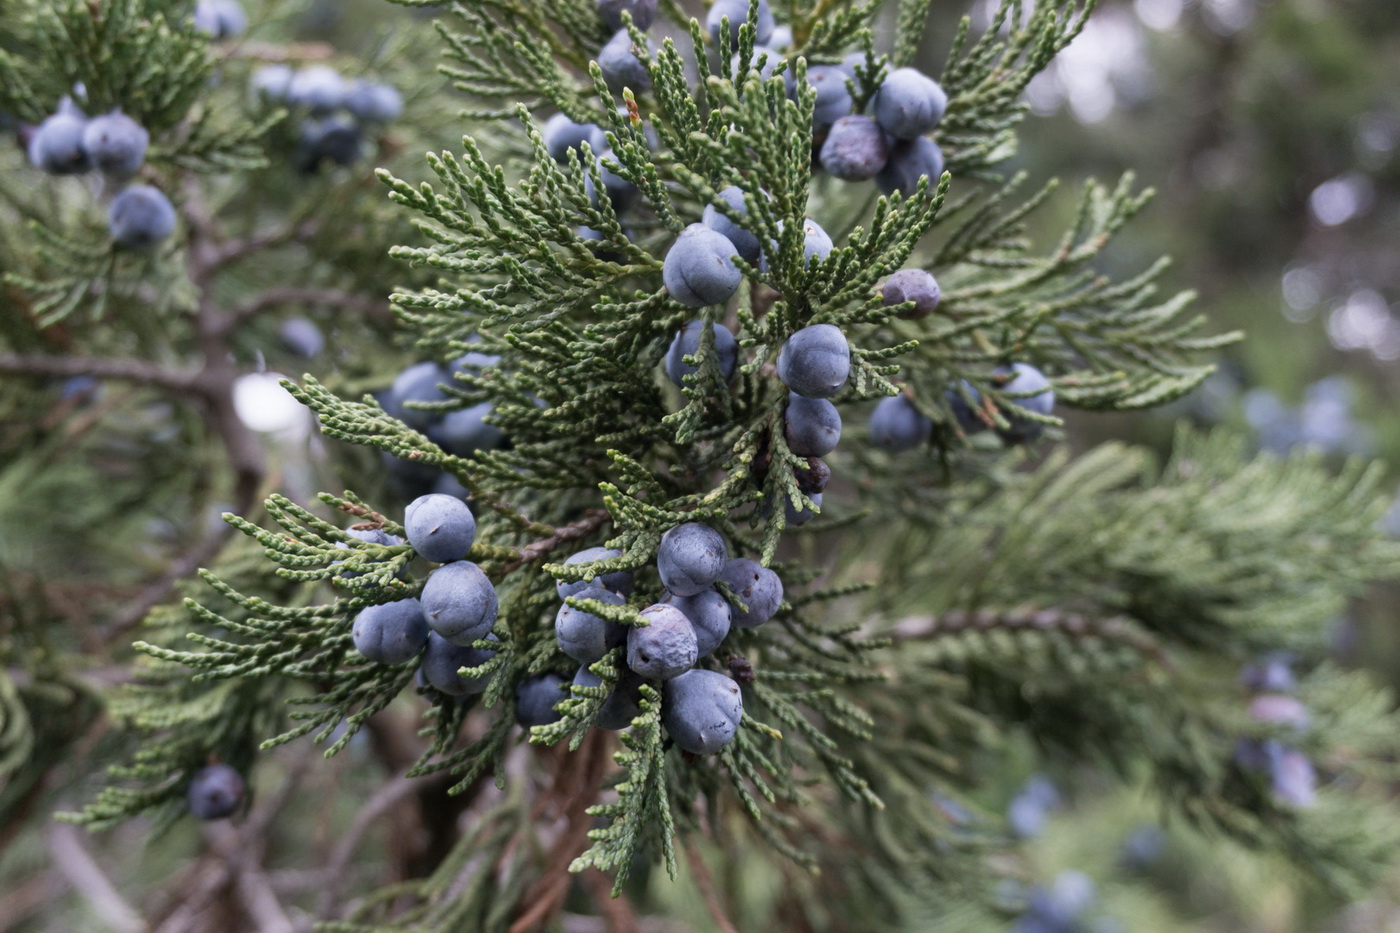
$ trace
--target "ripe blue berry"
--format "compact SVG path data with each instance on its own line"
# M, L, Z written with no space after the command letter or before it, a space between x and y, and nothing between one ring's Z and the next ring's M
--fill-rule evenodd
M362 529L350 528L345 531L348 535L364 542L385 546L394 546L404 543L401 539L380 529Z
M886 165L876 176L876 184L884 194L889 195L899 192L906 197L912 196L916 191L921 178L928 177L930 186L935 188L943 172L944 160L941 149L927 137L918 137L913 140L898 142L891 147Z
M579 227L577 237L592 244L598 244L600 248L594 248L594 254L603 262L623 262L623 255L613 249L606 247L609 238L599 230L595 230L591 227Z
M622 12L630 13L634 25L641 30L649 29L656 17L658 4L656 0L597 0L598 11L607 28L613 30L623 29Z
M87 120L71 99L65 97L60 103L57 112L43 121L35 131L29 142L28 155L31 164L47 173L59 175L82 174L90 169L90 160L82 142Z
M627 664L634 672L648 679L669 679L679 675L693 667L698 657L698 640L693 625L680 610L671 605L657 604L643 610L641 615L650 624L631 627L627 635Z
M603 129L594 124L577 124L564 114L560 113L550 117L543 126L541 133L547 152L558 163L567 163L569 151L575 151L582 157L582 144L586 142L595 156L604 151L608 147Z
M393 665L402 663L416 656L425 647L430 629L419 600L412 598L366 607L357 614L352 627L353 644L363 656L378 663Z
M115 178L124 179L135 175L143 164L149 141L149 133L135 121L118 111L89 120L83 131L83 147L94 167Z
M492 402L482 402L470 407L448 413L439 423L428 430L431 439L449 453L464 457L479 451L487 451L499 448L505 440L505 434L498 426L489 423L484 419L494 411Z
M806 79L816 90L813 117L813 134L818 134L832 127L837 121L851 113L853 104L847 84L847 74L840 66L828 65L809 65Z
M937 83L916 69L906 67L896 69L888 74L872 99L873 112L881 127L898 139L909 140L921 136L934 128L941 119L947 107L947 95Z
M840 118L832 125L820 153L821 166L834 177L852 181L865 180L876 176L888 160L889 150L885 135L873 118L863 115L848 115Z
M155 188L144 185L134 185L125 189L113 199L108 212L109 231L116 244L135 250L150 250L173 233L176 222L175 210L165 195Z
M199 769L192 778L187 791L187 805L192 815L201 820L217 820L230 816L242 805L246 792L246 785L241 775L233 768L224 764L212 764Z
M348 536L367 543L383 546L393 546L403 544L402 540L379 529L346 529ZM339 574L342 578L351 579L363 576L362 572L348 571L343 571ZM335 548L345 550L353 550L353 546L345 542L336 541ZM342 565L345 561L337 560L332 562L332 566Z
M1054 393L1048 378L1036 368L1024 363L1015 363L1011 367L1001 366L993 374L1003 392L1010 396L1013 403L1028 411L1043 415L1050 415L1054 406ZM1033 441L1042 434L1045 426L1041 423L1003 411L1010 426L998 432L1006 443L1019 443Z
M803 457L822 457L835 448L840 440L842 422L839 413L834 405L826 399L809 399L790 392L784 416L785 438L789 448L793 453Z
M806 524L816 515L817 511L804 505L800 507L794 506L790 498L784 498L786 525L790 527L798 527ZM815 493L807 495L817 510L822 506L823 493Z
M1241 684L1256 692L1287 693L1296 689L1296 680L1290 667L1287 657L1281 654L1274 654L1260 659L1244 667L1240 676Z
M727 636L731 626L732 614L730 605L716 589L709 588L695 595L686 597L668 596L662 602L680 610L690 622L696 635L698 657L703 657L713 652Z
M824 261L834 249L834 244L830 237L816 221L807 217L804 222L804 265L811 265L813 258L818 262Z
M708 526L693 521L673 527L663 535L658 550L657 565L663 584L676 596L692 596L713 585L719 577L728 558L727 548L721 535Z
M599 173L604 189L615 212L621 213L630 208L640 195L640 191L633 182L609 168L604 158L618 163L617 157L611 149L604 149L597 157ZM586 175L584 181L585 192L591 203L596 207L599 203L596 190L591 175Z
M694 670L672 679L665 685L662 715L666 731L679 747L694 754L714 754L732 740L742 719L743 705L739 685L727 676L709 670Z
M642 711L640 689L642 679L629 671L623 671L618 682L599 708L593 724L599 728L612 731L627 728ZM573 680L573 686L588 688L603 686L603 681L585 665L579 669Z
M725 236L702 224L692 224L681 233L667 254L663 263L663 281L670 297L688 307L702 307L727 301L738 288L743 276L731 258L738 253L734 244Z
M830 398L846 383L850 368L850 349L845 337L836 326L828 324L816 324L800 329L784 342L777 359L777 373L782 382L793 392L807 398Z
M1083 914L1095 904L1096 896L1094 884L1088 876L1079 871L1064 871L1057 876L1049 889L1035 888L1029 897L1026 911L1015 929L1015 933L1066 933L1086 929L1081 920Z
M240 35L247 29L247 14L237 0L198 0L193 15L195 29L217 40L226 40Z
M295 73L290 66L283 64L268 64L260 66L253 71L250 80L250 88L254 94L271 102L281 102L287 98Z
M470 510L462 500L447 496L427 495L416 499L406 508L404 526L408 540L418 554L430 561L444 563L460 560L466 555L475 538L476 522Z
M749 559L737 558L727 563L720 579L747 609L742 612L736 604L731 615L733 626L739 628L751 628L762 624L770 619L780 608L784 593L783 585L777 573Z
M1034 838L1042 832L1048 816L1045 806L1029 797L1018 796L1009 803L1007 814L1007 822L1014 835L1022 839Z
M304 174L313 174L321 169L326 163L342 167L351 165L362 156L364 137L362 127L342 114L321 119L310 119L302 121L296 157L296 169Z
M1274 794L1283 803L1298 808L1308 808L1316 803L1316 773L1311 762L1302 751L1294 748L1281 747L1273 743L1276 750L1270 757L1271 781Z
M599 660L610 650L623 644L627 638L627 630L625 626L574 607L566 603L557 612L555 623L556 636L560 649L569 657L587 664ZM623 605L627 601L623 597L596 584L574 595L575 598L595 600L613 605Z
M1310 720L1306 706L1296 698L1283 694L1272 694L1266 693L1255 696L1251 701L1249 707L1249 715L1253 720L1278 725L1287 725L1299 730L1306 729Z
M725 237L732 243L734 253L752 264L758 261L761 247L758 237L722 213L712 205L706 205L702 215L702 222L706 226ZM739 187L730 185L718 192L719 198L742 216L747 217L748 211L744 198L744 192Z
M476 564L469 561L455 561L431 573L422 591L422 607L429 626L442 637L453 644L466 646L486 636L496 621L498 610L498 597L489 580Z
M553 707L565 697L568 681L557 673L551 672L526 678L519 683L515 692L515 714L518 723L527 728L538 725L547 725L558 720L561 716Z
M325 346L325 338L320 328L311 320L301 317L293 317L285 320L279 325L278 334L284 346L293 353L302 357L311 358L320 354Z
M669 379L678 386L684 385L684 377L697 371L697 367L685 362L684 357L693 356L698 352L700 336L704 322L696 320L685 323L673 340L665 358L665 370ZM720 371L726 383L733 379L737 365L738 346L734 336L721 324L711 324L711 329L714 335L714 347L711 352L717 354Z
M560 580L555 583L560 599L579 594L593 585L600 585L604 588L625 596L630 595L633 587L633 577L629 571L619 570L596 577L591 581L568 581ZM586 549L569 557L563 562L568 565L585 564L620 557L620 551L599 546Z
M599 52L597 61L605 82L614 93L621 93L624 88L630 88L635 92L644 91L650 87L651 81L646 65L635 54L633 41L629 32L620 28Z
M351 85L344 98L344 106L355 118L365 123L384 124L391 122L399 117L403 110L403 97L397 89L387 84L358 79Z
M710 9L706 21L706 27L717 47L721 46L722 22L726 17L729 22L730 48L737 48L739 39L739 29L747 20L750 7L749 0L717 0ZM757 0L757 14L755 40L757 44L766 44L772 36L775 26L775 22L769 3L765 0Z
M289 85L286 97L289 104L304 108L314 115L327 115L343 105L347 89L343 77L331 67L326 65L315 65L296 71Z
M882 290L882 301L887 307L913 301L914 305L913 309L899 314L901 318L912 319L922 318L932 313L938 306L941 296L941 289L933 275L923 269L912 268L900 270L892 275L886 282Z
M460 696L485 692L491 678L490 674L475 678L466 678L458 674L459 669L480 667L496 655L495 651L477 649L468 645L455 645L434 632L429 634L420 669L424 680L442 693L454 696Z
M499 365L501 357L497 355L475 351L469 351L451 362L450 367L454 373L459 372L480 375L486 371ZM474 334L467 340L468 344L478 343L479 338Z
M981 395L964 379L961 384L961 391L951 387L946 394L947 401L958 427L966 434L973 434L987 429L989 425L974 407L980 410ZM963 393L970 397L971 404L963 397Z
M440 385L449 384L453 381L450 373L437 363L425 361L411 366L401 372L395 379L382 403L386 411L411 427L422 431L438 416L433 412L405 405L410 402L439 402L448 399Z
M932 433L932 422L920 412L906 396L899 395L881 400L872 413L869 424L871 442L876 446L892 452L899 452L911 449L927 442Z

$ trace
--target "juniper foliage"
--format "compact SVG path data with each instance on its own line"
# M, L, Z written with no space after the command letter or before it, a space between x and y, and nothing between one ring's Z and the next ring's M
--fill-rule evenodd
M525 873L480 867L525 864L518 845L535 815L508 763L520 741L557 748L553 786L580 841L568 868L610 872L615 895L652 862L674 874L698 837L751 838L787 865L795 909L814 927L835 921L852 897L912 929L926 918L987 929L1007 912L987 857L1012 845L1002 825L973 801L1007 742L1023 738L1048 755L1094 760L1151 784L1168 814L1247 845L1286 853L1339 893L1364 892L1400 835L1365 796L1339 790L1388 774L1397 734L1386 700L1355 676L1319 668L1304 690L1321 722L1304 741L1331 779L1314 811L1288 809L1231 757L1236 739L1272 734L1232 713L1234 681L1201 674L1279 644L1312 651L1318 626L1369 581L1393 575L1400 553L1374 530L1383 506L1373 469L1249 457L1236 440L1182 434L1170 463L1124 445L1036 458L960 427L952 406L969 403L989 428L1024 419L1059 428L1060 418L1029 411L994 376L998 365L1028 361L1050 375L1060 404L1090 413L1156 407L1189 392L1211 372L1210 354L1239 335L1208 333L1188 294L1164 292L1165 260L1115 281L1095 261L1151 196L1131 180L1085 186L1069 229L1048 245L1027 233L1056 190L1002 172L1017 147L1026 83L1080 32L1093 2L1007 0L978 37L967 20L944 43L948 112L935 134L949 171L900 196L878 197L813 173L811 66L865 53L849 87L862 108L886 71L914 60L929 1L776 4L795 41L767 81L754 67L755 4L734 48L723 31L718 48L681 3L664 3L656 52L630 27L651 88L612 95L592 58L607 36L591 0L450 2L436 26L470 134L416 168L381 169L382 204L328 208L320 180L286 204L234 210L220 174L266 171L286 115L207 90L216 66L207 41L183 27L186 2L9 2L17 29L0 43L0 108L33 120L81 81L95 110L118 105L153 130L152 171L179 184L187 237L149 260L114 253L72 199L0 185L33 240L3 238L26 322L15 349L43 350L56 325L135 321L127 353L148 360L183 359L217 324L233 330L278 298L210 310L237 255L219 251L209 207L251 244L301 241L305 226L361 224L370 245L308 246L330 285L299 297L363 307L345 296L390 280L395 317L416 354L445 363L471 350L501 357L498 366L456 372L443 402L409 403L441 414L487 401L510 446L461 456L393 417L373 394L391 368L362 360L341 374L285 382L328 438L450 474L470 492L479 527L471 553L500 596L491 659L463 676L491 676L484 695L465 702L419 686L423 748L408 777L446 776L451 793L481 802L480 816L429 874L376 892L326 930L502 928L528 899ZM350 490L301 499L273 491L258 510L249 480L225 521L244 538L186 584L184 604L152 612L137 643L140 681L105 698L134 751L73 820L100 829L140 815L178 816L188 779L211 756L251 770L264 750L307 739L337 755L373 717L413 691L414 664L375 665L354 652L349 627L362 607L420 595L427 571L408 548L349 536L348 523L402 536L401 507L361 457ZM662 690L649 685L614 757L593 718L626 666L619 649L590 666L603 686L573 689L553 724L515 729L514 688L529 676L572 669L554 641L555 582L626 569L637 591L624 606L570 596L570 605L628 627L662 591L653 563L662 533L687 520L720 529L732 551L778 569L788 598L771 623L731 633L712 667L744 674L745 717L732 744L705 760L670 747L661 724ZM819 503L799 486L809 462L788 449L781 426L787 394L771 367L785 338L814 322L838 325L851 343L852 379L836 401L852 414L903 390L936 428L923 456L882 454L854 429L830 460L841 483ZM668 244L709 205L772 244L731 303L699 314L736 332L742 364L728 385L708 325L679 390L659 372L670 339L696 312L668 298L659 273ZM0 673L0 769L21 789L42 729L74 729L40 714L66 688L79 721L98 700L27 653L33 626L20 617L0 656L34 683ZM911 321L881 299L879 283L911 265L931 269L944 290L937 314ZM604 127L609 151L551 159L539 129L553 111ZM825 261L805 261L802 229L809 215L837 235ZM567 555L602 543L622 554L593 565L565 565ZM638 207L618 211L606 175L636 186ZM970 822L953 821L938 800L959 800L976 811ZM718 194L730 184L746 191L744 217ZM196 389L203 378L176 371L154 381ZM788 505L819 514L801 529L788 527Z

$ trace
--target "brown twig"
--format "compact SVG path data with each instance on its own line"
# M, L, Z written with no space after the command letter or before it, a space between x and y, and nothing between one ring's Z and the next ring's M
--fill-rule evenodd
M600 913L606 923L610 933L640 933L641 929L639 919L629 899L624 895L612 897L612 880L603 872L591 868L581 874L582 880L591 890Z
M312 220L304 220L262 230L214 245L204 258L203 264L211 274L234 262L273 246L292 241L303 242L314 238L320 232L320 222Z
M335 54L335 48L327 42L294 42L285 44L254 41L241 41L236 44L227 46L223 51L223 58L244 58L270 62L294 62L331 59Z
M116 360L70 356L54 356L38 354L14 354L0 353L0 373L68 377L88 375L97 377L151 385L181 393L200 393L204 388L198 371L173 369L138 360Z
M981 610L971 612L953 611L940 616L908 617L897 622L890 634L895 641L925 640L972 631L1053 631L1076 637L1094 637L1128 646L1168 670L1174 670L1174 664L1158 641L1129 618L1115 617L1100 619L1059 609L1023 608L1003 611Z
M296 933L297 928L288 917L261 866L262 840L251 846L244 834L223 822L217 822L204 826L204 835L211 848L230 865L240 905L261 933Z
M51 821L45 832L45 840L52 865L78 894L91 906L93 915L106 927L119 933L146 933L148 928L138 912L125 900L85 847L76 826Z
M231 323L237 324L279 305L325 305L376 317L390 323L394 320L387 300L330 288L292 287L268 288L230 312Z
M25 922L42 908L46 908L63 893L64 883L60 874L52 869L31 876L23 881L13 884L0 897L0 933L5 933L25 926Z
M509 927L510 933L525 933L543 928L562 908L573 878L568 867L586 847L588 833L594 823L587 811L597 800L610 759L611 734L602 730L591 730L578 753L558 752L563 756L550 797L563 798L565 828L551 848L544 873L526 892L520 902L526 908Z
M504 575L513 572L523 565L541 560L563 544L585 538L611 520L610 514L605 510L589 510L583 518L564 526L557 528L553 534L533 542L518 549L519 556L501 567L500 573Z
M721 933L738 933L737 929L729 919L720 898L708 868L705 864L701 855L693 842L687 842L684 846L685 853L696 882L707 908Z
M358 812L351 826L337 842L324 870L327 881L324 887L318 912L321 917L329 919L342 900L342 892L347 881L350 862L363 838L378 819L396 808L405 801L429 787L448 783L450 776L445 774L421 778L395 777L380 787Z
M338 507L342 512L368 520L358 524L371 524L381 526L388 520L383 515L363 506L348 502L341 502Z

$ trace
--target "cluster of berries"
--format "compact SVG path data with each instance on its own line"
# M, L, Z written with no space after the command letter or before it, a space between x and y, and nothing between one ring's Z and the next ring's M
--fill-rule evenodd
M701 222L689 225L680 234L663 261L663 282L670 297L688 307L698 308L725 302L737 291L743 275L733 258L737 256L764 271L767 267L765 252L757 237L714 205L708 205L703 212ZM804 221L804 263L821 262L829 256L834 247L832 239L815 220L807 217ZM732 210L744 218L748 215L745 192L737 186L729 186L718 192L719 197Z
M826 172L847 182L874 179L882 193L910 195L926 175L934 185L943 172L944 158L940 147L927 137L941 119L947 107L947 96L936 81L908 66L890 71L870 100L870 114L856 114L846 81L855 79L855 69L866 65L865 55L856 52L839 65L813 66L808 72L808 81L817 88L818 102L814 120L814 133L819 142L819 163Z
M454 374L460 371L477 375L499 363L500 357L471 350L447 366L428 360L409 366L396 377L390 387L377 397L387 413L424 434L446 451L457 456L468 456L475 452L498 449L507 442L504 431L485 420L494 410L491 402L483 402L445 414L412 406L407 403L441 403L451 400L443 387L455 384ZM397 458L385 452L383 461L396 487L410 499L428 491L465 498L469 493L455 477L436 468Z
M711 527L693 521L674 527L663 536L657 553L657 568L666 591L662 598L639 612L644 624L627 626L590 612L589 601L614 606L624 605L633 588L630 572L602 570L587 576L587 566L622 556L618 551L597 547L575 554L564 563L585 570L584 580L557 582L558 593L565 602L556 615L555 632L561 651L582 664L572 684L581 688L599 688L603 680L588 668L614 649L625 647L627 669L600 709L595 724L604 729L625 729L640 712L640 685L645 681L663 681L663 723L669 736L684 750L696 754L715 753L733 738L743 714L739 684L723 674L695 667L700 659L715 652L733 627L752 628L767 622L783 604L783 586L777 574L746 558L730 559L723 537ZM540 723L558 718L552 709L564 681L557 677L552 687L537 688L541 699L530 708Z
M1247 770L1268 776L1274 796L1283 803L1300 808L1310 807L1315 803L1317 778L1313 765L1303 752L1276 739L1242 739L1235 746L1235 760ZM1309 726L1309 716L1305 705L1291 694L1297 686L1286 656L1272 655L1246 666L1241 674L1241 682L1252 694L1249 709L1250 719L1272 726L1302 732Z
M911 194L925 175L934 183L943 172L944 158L941 150L928 136L947 110L948 98L937 82L912 67L889 71L869 102L869 114L856 114L851 83L858 81L857 70L871 67L864 53L852 53L839 64L814 64L807 67L806 80L816 91L813 120L815 162L839 179L854 181L874 179L882 192ZM791 33L777 27L769 4L763 0L758 3L753 66L765 81L779 66ZM716 46L720 46L727 20L731 48L738 48L739 27L748 20L748 0L719 0L710 8L706 25ZM796 95L796 80L790 67L786 72L789 94ZM739 54L735 53L731 68L737 70Z
M166 195L150 185L126 183L142 169L150 141L149 131L119 110L89 119L71 97L64 97L53 114L28 132L27 154L32 165L53 175L79 175L96 169L116 183L126 185L112 198L108 211L108 229L116 244L134 250L150 250L172 235L176 225L177 213ZM193 27L217 41L240 35L247 28L247 15L237 0L199 0L193 14Z
M642 92L650 87L650 78L644 65L637 57L631 37L623 22L623 12L629 13L633 26L641 30L649 29L657 16L657 0L596 0L601 22L614 33L598 52L597 62L606 84L616 94L627 88ZM580 160L591 159L597 166L600 179L614 212L621 215L634 205L640 193L634 184L606 167L604 159L615 159L603 129L595 123L577 123L560 112L549 118L541 131L546 150L555 161L567 165L572 151ZM590 227L579 227L579 236L586 241L601 242L605 239L602 233ZM585 178L589 197L596 207L599 198L590 175ZM604 249L598 253L600 258L610 261L617 257ZM646 137L649 146L655 146L654 135L648 129Z
M312 65L297 70L281 63L260 66L250 77L250 86L255 96L268 103L288 107L302 114L294 159L295 169L305 174L314 174L326 165L347 166L359 160L363 153L366 130L382 128L399 117L403 110L403 99L398 90L388 84L361 79L348 80L329 65Z
M52 175L77 175L96 169L116 183L123 184L136 175L144 164L150 138L148 130L119 110L89 120L71 97L64 97L56 111L29 134L27 151L30 163ZM108 227L113 240L122 247L148 251L173 234L177 214L167 197L156 188L141 183L124 186L111 201L108 211Z
M607 168L603 160L615 157L608 145L604 129L594 123L576 123L561 112L547 120L541 132L546 150L554 160L567 165L572 151L580 159L591 159L596 163L604 190L615 213L622 214L634 205L641 192L633 183ZM589 227L579 227L579 236L586 241L602 242L604 238L602 233ZM596 206L599 200L590 175L586 176L585 183L590 201ZM614 258L611 253L604 251L599 254L601 259L610 260Z
M489 638L497 617L498 603L495 589L479 566L465 558L476 536L475 518L463 500L447 495L428 495L412 501L405 512L404 526L409 545L423 559L443 565L429 575L420 596L362 608L352 624L352 639L357 650L369 660L384 664L397 665L421 655L420 680L447 695L459 696L484 691L487 678L466 679L457 672L486 663L495 653L475 647L478 641ZM403 542L378 530L351 534L369 544L391 547Z
M784 342L777 361L778 376L790 390L784 414L784 437L789 450L797 456L808 458L809 465L798 478L799 489L819 507L831 472L820 459L835 449L841 435L842 423L839 412L829 400L846 382L850 367L850 349L842 332L832 324L816 324L800 329ZM696 320L683 325L672 340L664 361L666 376L678 386L684 386L686 378L698 371L694 361L703 334L704 322ZM738 345L732 334L720 324L710 324L719 370L727 382L733 378L738 365ZM787 504L787 525L802 525L815 514L809 509L796 509Z
M217 41L232 39L241 35L247 30L248 20L246 12L238 0L197 0L193 14L194 29Z

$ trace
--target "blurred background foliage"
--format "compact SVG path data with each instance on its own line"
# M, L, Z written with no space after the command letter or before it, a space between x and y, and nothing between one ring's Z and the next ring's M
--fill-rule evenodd
M1169 448L1175 419L1234 426L1271 451L1311 443L1339 459L1355 453L1380 457L1400 476L1400 170L1400 5L1391 0L1104 0L1083 34L1026 95L1036 116L1025 128L1016 165L1037 178L1059 175L1063 184L1035 234L1052 237L1069 223L1079 182L1132 171L1159 196L1104 254L1104 271L1136 270L1164 252L1177 262L1167 281L1196 289L1216 333L1240 327L1248 333L1207 385L1164 412L1072 419L1066 432L1076 450L1113 438ZM1027 874L1048 884L1064 871L1082 871L1095 881L1103 930L1290 933L1400 929L1400 877L1367 903L1338 904L1301 885L1283 866L1171 827L1161 828L1142 796L1071 762L1049 776L1056 792L1037 797L1027 748L1022 769L1011 768L973 804L993 813L1018 807L1025 824ZM117 561L85 551L65 571L109 580L116 601L139 585L133 571L163 566L213 516L197 508L201 490L173 488L158 471L143 476L150 495L139 501L84 502L82 511L58 507L71 474L5 470L0 555L6 569L63 562L52 549L62 533L25 537L15 530L37 523L106 524ZM396 59L437 52L425 11L410 11L375 0L283 0L268 4L253 38L286 38L332 45L344 59L393 83ZM269 861L286 885L317 883L292 877L302 850L326 844L313 828L345 823L380 778L356 772L368 755L361 751L312 768L306 790L322 789L323 809L272 832ZM45 846L36 837L11 846L0 866L0 929L105 930L76 899L37 887ZM291 358L269 327L265 344L244 348L286 371L306 371L344 387L373 388L408 357L386 348L382 359L363 361L351 349L389 333L381 320L345 321L325 321L330 351L311 362ZM1338 661L1373 668L1383 681L1400 688L1400 593L1390 589L1358 602L1329 635ZM739 896L731 910L740 930L770 928L790 893L774 865L702 847L700 854ZM140 887L171 875L198 846L195 827L184 824L153 840L138 826L123 827L102 843L105 853L123 852L114 882ZM419 152L456 143L455 101L428 88L409 98L413 136L390 136L378 160L412 181L425 171ZM658 930L711 929L702 897L688 874L679 884L653 872L648 891ZM54 437L55 453L99 476L106 463L157 462L161 437L134 418L120 459ZM154 410L167 404L154 392L115 386L97 404L149 415L168 432L198 433L199 419ZM964 3L935 3L921 67L935 75ZM385 259L332 252L318 258L346 288L387 272ZM0 467L22 424L42 431L45 413L7 409L0 389ZM269 791L302 760L261 767L257 780ZM996 3L978 0L973 20L985 26ZM286 194L308 197L303 181L286 174ZM961 930L957 912L939 918L937 930ZM400 230L362 241L406 242ZM402 266L393 267L394 284L411 285ZM391 829L380 828L383 848L395 847ZM40 915L23 908L35 900L50 903ZM967 929L985 929L985 918L968 916ZM14 242L0 237L0 267ZM129 447L154 444L149 458Z
M1176 419L1227 425L1250 434L1261 448L1280 452L1309 443L1340 460L1355 453L1379 458L1400 476L1400 228L1400 6L1386 0L1110 0L1103 2L1083 33L1027 91L1033 112L1017 162L1035 177L1060 176L1059 216L1042 216L1047 236L1068 218L1076 181L1132 171L1159 196L1104 254L1105 267L1136 268L1165 252L1176 262L1167 280L1199 291L1199 306L1220 329L1243 329L1247 339L1226 351L1219 372L1197 392L1166 410L1072 420L1067 431L1072 446L1086 448L1111 437L1168 448ZM1155 825L1155 814L1132 792L1114 791L1090 774L1072 769L1055 776L1061 797L1026 848L1032 874L1048 882L1063 870L1081 870L1098 882L1102 914L1124 931L1374 931L1400 929L1400 877L1373 901L1343 905L1317 897L1282 865ZM1400 590L1380 587L1333 624L1330 649L1341 663L1372 668L1383 682L1400 686ZM954 11L934 5L943 22L926 36L927 64L937 65L937 46L952 27ZM1400 536L1400 505L1386 521ZM985 20L993 5L983 3L976 14Z

